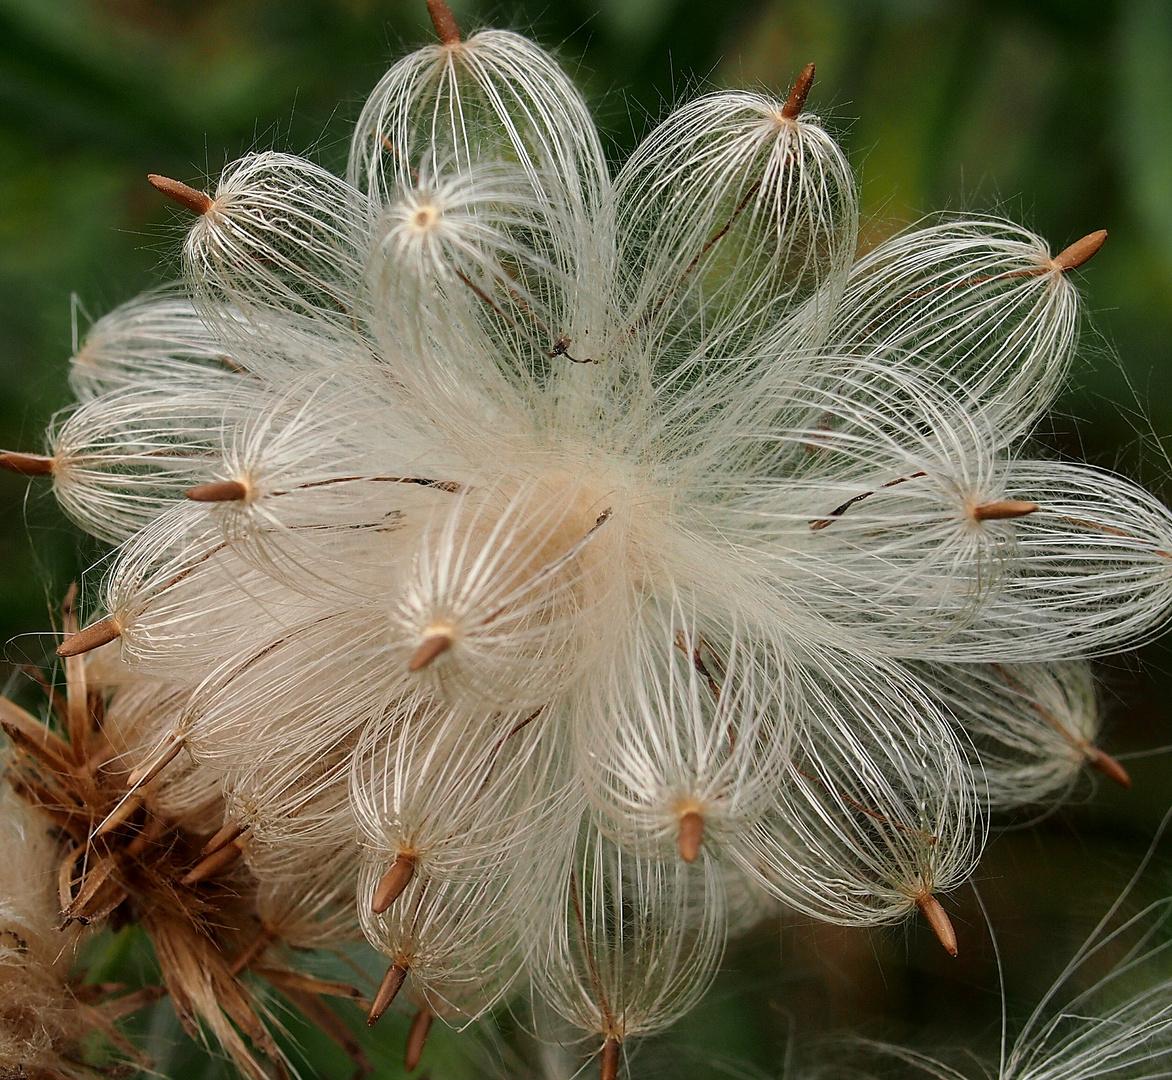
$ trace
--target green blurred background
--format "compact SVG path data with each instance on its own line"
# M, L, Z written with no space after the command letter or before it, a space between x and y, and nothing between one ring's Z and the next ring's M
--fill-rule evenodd
M670 104L713 85L754 86L781 93L807 60L819 65L811 106L839 134L861 175L866 245L936 209L996 211L1032 226L1058 249L1095 228L1110 230L1106 248L1079 275L1089 317L1074 382L1042 437L1057 448L1124 471L1172 498L1172 288L1172 0L528 0L496 6L467 1L451 5L467 31L488 24L523 30L554 50L581 81L617 162ZM69 401L65 381L75 292L80 325L175 272L183 218L143 180L152 171L204 185L232 158L255 147L305 152L338 171L344 166L349 128L368 90L394 58L431 37L422 0L0 0L0 447L41 450L45 423ZM765 930L734 951L717 990L669 1044L645 1050L638 1070L646 1076L779 1076L788 1033L838 1026L966 1044L990 1036L996 1021L996 982L978 908L966 893L952 902L964 949L960 963L947 959L921 927L873 935L795 925ZM1172 774L1163 755L1127 760L1137 782L1132 792L1083 789L1074 805L1028 829L999 827L980 877L1007 956L1010 1003L1027 1000L1041 988L1142 852L1172 796ZM43 662L53 642L44 633L66 584L100 554L66 525L43 490L0 473L0 640L6 643L0 681L21 662ZM1172 742L1172 653L1156 644L1135 657L1103 663L1112 749L1124 754ZM154 1018L153 1052L172 1075L213 1076L216 1066L181 1050L165 1016ZM345 1061L313 1042L305 1074L346 1075ZM379 1037L390 1048L401 1044L397 1020ZM379 1052L380 1075L396 1076L393 1056ZM1157 891L1169 882L1157 872L1148 882ZM742 1073L718 1071L734 1059Z

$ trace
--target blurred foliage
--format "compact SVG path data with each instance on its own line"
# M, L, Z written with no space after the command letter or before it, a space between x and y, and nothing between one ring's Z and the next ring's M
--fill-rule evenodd
M461 24L516 27L552 47L581 80L617 163L670 104L711 85L749 85L782 92L807 59L819 64L812 105L841 136L862 176L866 245L934 209L993 211L1021 220L1048 238L1055 251L1097 227L1110 230L1109 244L1080 274L1090 316L1074 385L1044 436L1054 446L1124 470L1172 498L1172 471L1162 445L1172 438L1172 4L1167 0L722 0L527 0L491 5L466 0L452 5ZM183 220L143 181L149 171L200 184L212 181L224 163L252 147L307 152L335 170L343 166L349 128L366 93L392 59L430 37L422 0L0 0L0 447L38 450L51 413L68 403L65 379L75 291L78 326L175 271ZM800 1031L810 1022L945 1032L953 1043L988 1034L997 1012L996 982L976 905L963 897L960 924L973 945L958 967L919 928L878 937L806 926L785 931L781 966L775 935L734 951L723 979L671 1051L650 1045L641 1059L643 1075L715 1076L720 1061L742 1060L777 1076L791 1023ZM1009 962L1011 1001L1036 993L1078 941L1086 916L1100 909L1145 845L1172 792L1172 772L1155 756L1136 761L1134 792L1099 792L1093 809L1075 806L1033 830L1000 835L983 875ZM0 630L9 664L43 660L54 641L45 635L65 585L102 554L70 530L41 489L0 473ZM1114 749L1170 743L1166 649L1103 669L1116 701ZM179 1078L216 1076L217 1065L185 1048L173 1015L163 1006L142 1019L148 1048L164 1074ZM345 1076L348 1065L335 1051L307 1037L305 1075ZM397 1018L378 1034L379 1075L393 1078L406 1020ZM435 1076L464 1076L463 1067L439 1068L453 1041L437 1031ZM141 942L117 946L141 965Z

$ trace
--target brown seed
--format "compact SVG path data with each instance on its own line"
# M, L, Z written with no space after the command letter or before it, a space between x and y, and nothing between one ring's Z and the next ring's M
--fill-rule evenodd
M1070 245L1053 258L1051 266L1062 272L1078 268L1084 264L1098 252L1105 242L1108 234L1106 230L1098 230L1081 238Z
M1039 507L1037 503L1017 500L999 500L974 507L971 511L971 515L976 521L1003 520L1025 516L1037 511Z
M176 202L195 213L201 215L206 214L211 208L213 204L212 198L205 193L178 181L156 174L149 174L147 178L149 183L162 193Z
M96 725L92 720L90 695L87 687L86 662L82 656L76 655L65 659L67 728L74 758L83 766L90 756L89 746L91 731ZM79 632L78 612L76 604L79 588L75 581L68 588L62 605L62 632L68 638Z
M234 957L230 965L230 970L233 976L237 976L247 969L252 968L253 963L263 955L274 942L274 932L266 925L258 932L243 950Z
M927 920L942 945L951 956L956 957L958 953L957 939L955 931L950 919L938 901L931 893L926 892L915 898L915 903Z
M408 663L408 671L415 672L427 666L439 656L450 649L453 643L452 637L447 633L435 633L426 637L413 654Z
M60 909L63 913L73 906L73 896L74 870L78 857L87 849L87 845L79 844L70 849L62 861L58 869L58 897Z
M428 11L437 35L444 45L454 45L461 42L461 34L452 13L444 0L427 0Z
M0 695L0 724L7 736L55 772L68 773L72 768L73 755L71 746L17 704Z
M126 858L136 859L145 854L149 847L157 843L167 830L165 823L158 817L148 817L143 829L134 837L124 850Z
M181 884L188 886L197 884L222 872L231 866L240 856L243 852L244 844L237 838L204 858L190 871L181 879Z
M147 764L132 771L127 777L126 783L128 788L134 788L150 782L176 757L183 747L185 742L181 739L177 739L170 744L159 754Z
M697 858L703 841L704 821L701 815L695 811L689 811L681 816L679 823L678 847L681 858L687 863L693 863Z
M369 1012L367 1020L368 1026L373 1026L392 1003L400 990L407 976L409 967L401 961L397 961L389 966L379 986Z
M116 620L109 618L95 623L68 637L56 650L58 656L65 657L77 656L100 647L120 637L122 629Z
M78 893L61 912L67 918L76 918L95 898L117 867L117 859L108 856L97 860L87 870L83 870L82 884Z
M142 804L144 800L140 793L134 793L126 796L121 801L99 824L92 834L92 839L108 834L127 822L134 814Z
M243 483L233 480L224 480L199 484L187 489L184 494L190 500L200 502L223 502L244 500L248 494L248 489Z
M412 1072L418 1065L422 1055L434 1016L430 1009L423 1005L416 1014L410 1027L405 1052L404 1065L406 1072Z
M1090 765L1124 788L1131 788L1132 782L1129 773L1114 757L1095 747L1087 747L1086 752L1087 758Z
M797 119L804 107L815 78L815 64L812 62L807 64L800 74L793 85L781 112L782 117L789 120Z
M415 872L416 860L414 855L400 852L379 882L372 897L372 909L375 914L383 914L401 894L410 882Z
M243 826L237 822L229 820L221 827L201 849L200 856L207 856L217 851L226 844L235 839L243 832Z
M617 1080L620 1057L621 1043L617 1036L611 1035L605 1039L601 1053L601 1061L600 1080Z
M28 477L50 475L54 472L55 459L44 455L15 452L0 452L0 468Z
M283 988L319 996L324 995L354 1000L362 999L361 991L349 984L335 981L327 981L297 972L260 965L250 965L250 969L254 974Z

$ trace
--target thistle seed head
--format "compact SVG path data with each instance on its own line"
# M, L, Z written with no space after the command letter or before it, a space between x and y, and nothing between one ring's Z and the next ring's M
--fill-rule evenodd
M943 217L888 238L859 258L858 189L846 156L806 107L815 67L803 69L786 98L732 89L704 95L667 115L614 175L581 94L546 52L517 34L489 30L463 38L446 4L427 0L438 41L399 61L375 87L357 122L345 179L293 154L254 152L225 168L212 195L155 175L149 181L195 214L183 246L184 278L96 322L70 365L78 406L54 421L48 456L2 453L0 468L50 478L65 512L113 549L85 629L72 602L63 617L66 699L48 725L5 702L12 789L58 832L49 842L66 920L140 922L184 1024L211 1033L249 1076L281 1056L248 985L261 978L363 1063L362 1051L321 1001L339 987L298 968L298 950L366 943L386 965L380 985L364 987L373 1025L402 991L418 1007L405 1058L415 1068L431 1023L471 1024L525 987L599 1053L603 1080L617 1080L624 1046L682 1018L716 976L727 939L783 904L822 921L869 927L923 914L950 954L958 937L938 898L970 876L985 842L987 809L1059 800L1089 765L1125 784L1127 773L1096 744L1099 716L1084 657L1153 637L1172 611L1172 516L1155 498L1101 469L1028 457L1027 437L1062 387L1076 343L1078 297L1072 277L1106 238L1094 232L1053 257L1041 237L997 218ZM73 1039L45 1022L51 1051Z

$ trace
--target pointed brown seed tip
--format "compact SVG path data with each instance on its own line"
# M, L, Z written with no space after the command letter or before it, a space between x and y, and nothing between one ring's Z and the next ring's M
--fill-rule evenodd
M783 118L789 120L797 119L804 107L815 78L815 63L808 63L799 75L790 91L781 113Z
M408 965L396 960L387 970L379 986L370 1009L367 1020L368 1026L373 1026L393 1002L403 984L408 973Z
M415 872L416 861L413 855L400 853L378 883L372 898L372 909L375 914L383 914L401 894L410 882Z
M944 949L954 958L958 955L957 937L951 921L939 902L931 893L925 893L915 899L916 904L928 922Z
M1078 268L1084 264L1098 252L1105 242L1108 234L1106 230L1098 230L1082 238L1070 245L1053 258L1051 266L1062 272Z
M63 657L71 657L83 654L109 643L121 635L122 629L114 619L104 619L85 628L75 634L70 635L56 650L57 655Z
M698 856L703 839L704 822L702 816L694 811L689 811L681 816L679 823L678 847L681 858L687 863L693 863Z
M406 1072L412 1072L418 1065L422 1055L434 1015L425 1005L416 1014L412 1022L407 1039L404 1062Z
M1132 782L1129 774L1123 766L1114 758L1105 752L1094 747L1090 747L1087 752L1088 763L1094 768L1124 788L1131 788Z
M601 1053L601 1063L600 1080L617 1080L620 1056L621 1042L617 1037L612 1035L605 1039Z
M427 0L428 11L437 35L444 45L454 45L460 43L461 35L452 13L446 3L441 0Z
M1000 500L973 507L972 516L976 521L1001 520L1011 519L1028 515L1037 511L1040 507L1033 502L1014 500Z
M235 839L241 834L243 828L239 823L230 820L221 827L202 848L200 852L200 856L207 856L219 850L226 844Z
M177 756L182 749L184 744L182 740L176 740L156 757L145 765L135 769L127 776L126 783L128 788L134 788L151 781Z
M43 455L14 452L0 452L0 468L27 477L51 475L54 469L54 459Z
M408 671L416 672L424 668L449 649L453 643L450 635L446 633L438 633L427 636L413 654L408 664Z
M229 480L204 483L194 486L185 491L186 498L199 502L215 502L238 501L246 498L248 491L244 484L238 481Z
M143 803L143 798L140 793L126 796L117 807L111 811L92 833L92 838L97 838L113 831L128 821Z
M173 179L156 174L149 174L147 178L149 183L160 192L186 208L199 215L205 215L213 205L213 199L205 193Z
M243 851L243 845L237 840L233 840L218 850L205 857L190 871L181 880L181 884L188 886L195 885L216 875L227 869L239 858Z

